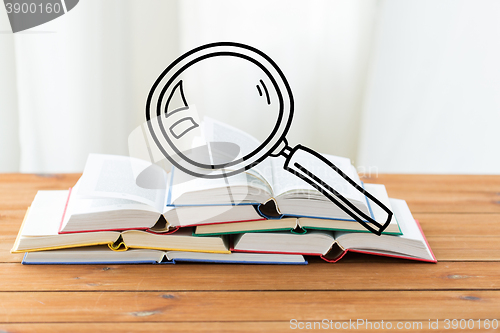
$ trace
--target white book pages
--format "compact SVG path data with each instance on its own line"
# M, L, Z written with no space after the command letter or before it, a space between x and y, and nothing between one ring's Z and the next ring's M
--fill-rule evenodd
M155 166L148 162L141 160L124 156L120 156L99 154L90 154L87 161L83 174L79 182L80 186L75 194L85 197L106 197L132 200L149 205L155 208L159 212L163 211L165 200L167 177L166 173L158 166L156 172L152 173L152 177L156 177L155 181L163 185L157 186L160 188L145 188L137 185L136 180L140 173L146 169Z
M336 232L335 237L341 246L345 248L371 252L388 253L425 259L433 261L433 257L418 226L411 213L405 201L397 199L390 199L391 205L401 231L403 235L383 235L379 236L369 233L356 233Z
M53 191L39 191L32 203L22 231L22 236L37 236L58 235L59 226L60 226L69 191L67 190L55 190Z
M306 198L312 195L326 201L329 200L313 187L298 177L283 169L284 162L284 158L281 157L273 160L273 179L274 181L273 188L275 196L293 195L295 193L300 194ZM306 166L308 170L313 170L316 176L331 186L348 199L360 202L365 203L364 195L347 182L343 177L320 161L312 158L309 162L310 164ZM359 185L362 185L358 175L348 158L323 154L326 158L340 169L354 181Z

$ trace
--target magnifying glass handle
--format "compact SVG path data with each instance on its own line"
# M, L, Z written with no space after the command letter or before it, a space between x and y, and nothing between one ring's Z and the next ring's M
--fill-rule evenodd
M303 180L308 183L319 191L355 220L360 223L367 229L379 236L386 229L390 222L393 214L387 207L367 191L355 182L331 162L320 154L308 148L298 144L295 148L285 148L281 154L287 159L284 165L284 169L292 173ZM377 222L370 216L361 211L329 184L320 178L320 177L313 171L328 168L342 176L348 183L367 197L387 213L387 220L382 223ZM313 164L314 168L310 166Z

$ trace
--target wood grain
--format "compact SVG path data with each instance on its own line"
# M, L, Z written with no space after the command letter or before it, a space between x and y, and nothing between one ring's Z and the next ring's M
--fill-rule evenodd
M469 237L456 237L433 236L428 237L428 241L436 257L441 261L494 261L500 260L500 236L480 237L471 236Z
M329 264L321 262L315 262L305 267L298 266L264 265L211 265L183 264L163 266L155 265L61 265L46 266L9 264L0 264L0 291L119 291L123 290L146 291L184 291L195 290L199 291L320 290L420 290L438 289L457 290L463 289L478 290L484 289L500 290L500 262L457 262L430 264L400 260L396 262L376 263L357 262ZM368 269L371 274L365 274Z
M80 174L50 175L0 174L0 330L8 332L126 331L149 332L156 331L199 332L277 332L290 331L290 319L307 320L335 320L362 319L391 321L393 328L398 321L420 321L425 325L429 319L498 318L500 303L500 193L500 176L424 175L384 175L364 180L368 182L385 184L390 196L405 199L421 225L434 252L440 261L436 264L350 253L337 264L328 264L314 257L308 266L183 264L163 266L149 265L84 265L24 266L19 264L22 255L9 253L27 208L38 190L66 189L75 184ZM446 331L442 321L437 332ZM424 325L422 329L404 330L411 332L427 330ZM360 332L374 332L361 326Z
M127 323L83 323L60 323L12 324L0 324L0 332L9 332L14 333L18 332L29 333L54 333L61 332L65 333L70 332L74 333L83 332L117 333L122 332L141 332L145 333L158 332L179 332L177 333L208 332L231 333L237 332L241 333L258 332L290 332L290 322L194 322L190 323L184 322L178 323L156 322L158 323L145 322Z
M38 190L64 190L75 185L81 174L68 174L46 175L24 174L0 174L0 211L5 210L25 210L31 203Z
M7 332L43 333L46 332L52 333L61 332L100 332L104 333L131 332L142 332L146 333L155 332L180 332L178 333L207 332L232 333L237 332L241 333L256 332L271 332L275 333L290 332L295 326L288 321L258 322L178 322L174 323L162 322L92 323L41 323L9 324L0 324L0 330ZM426 319L423 320L401 321L390 321L384 320L384 329L374 329L375 322L371 321L371 326L367 323L353 326L356 332L364 333L369 332L395 332L398 324L405 329L400 330L406 332L422 332L429 331L429 321ZM454 331L450 329L445 329L445 321L438 321L438 329L432 329L432 332L441 333ZM336 323L339 328L337 331L342 331L341 325L348 327L349 322L339 321L333 322L328 325L335 327ZM498 332L498 330L490 329L485 329L481 326L480 332ZM293 330L304 332L309 332L312 330L300 329L297 328ZM389 324L392 329L386 329ZM476 329L479 324L475 321ZM405 323L409 329L404 328ZM305 328L306 322L302 322ZM381 325L380 320L377 325ZM324 331L329 331L325 327Z
M20 293L0 292L0 302L3 307L0 313L0 322L138 322L142 321L155 322L180 322L199 321L208 322L231 321L288 321L293 318L300 320L321 320L325 318L333 320L345 320L361 318L372 320L404 320L459 318L497 318L500 305L500 291L321 291L197 292L146 292L123 291L119 292L26 292Z
M413 213L427 213L431 212L446 213L500 213L500 177L491 175L394 175L379 174L362 180L368 183L384 184L390 197L403 199L407 201L410 208Z
M413 213L414 218L418 220L426 236L426 237L441 236L451 236L449 237L460 236L464 237L468 236L487 237L500 235L500 214L493 213L489 214L467 213L437 214L438 213Z

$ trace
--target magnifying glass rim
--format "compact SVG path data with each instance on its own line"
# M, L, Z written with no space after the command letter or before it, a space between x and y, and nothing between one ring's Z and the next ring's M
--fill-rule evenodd
M169 80L162 89L157 101L157 116L160 122L160 128L165 138L176 154L189 163L198 167L206 169L223 169L243 162L251 158L255 155L262 151L265 146L272 140L278 131L284 115L283 106L283 97L275 79L273 78L268 70L256 60L248 56L233 52L214 52L198 57L192 60L179 69ZM161 114L162 114L162 101L165 94L175 80L183 71L199 61L218 56L235 56L252 62L264 71L271 81L277 92L280 106L279 107L279 115L274 128L264 142L248 154L239 159L221 164L206 164L197 162L191 159L178 150L170 138L170 136L163 126Z
M194 49L182 55L173 62L162 72L153 85L149 93L146 105L146 118L150 132L156 144L166 158L177 167L185 172L194 176L208 178L218 178L230 176L244 171L249 169L256 165L272 154L284 139L289 129L293 117L294 105L293 96L289 85L284 75L275 62L261 51L245 44L230 42L219 42L204 45ZM160 125L163 124L161 118L162 112L161 105L165 94L179 75L192 65L202 60L218 56L233 56L247 60L255 64L268 76L277 92L280 106L278 119L271 133L261 145L248 154L237 160L222 164L213 165L200 163L192 160L179 151L170 139L169 135L165 130L163 126L160 126L161 132L171 148L184 160L189 163L200 168L213 171L220 171L220 173L214 174L204 174L193 171L180 164L165 151L158 139L150 122L151 118L151 103L154 93L165 76L183 61L190 60L190 61L175 71L163 87L158 97L156 111L156 116L160 121ZM257 60L242 52L237 51L242 48L248 50L257 54L270 64L271 68L275 70L285 87L289 98L286 100L275 77L272 76L271 72L267 67ZM263 155L243 167L227 172L223 169L242 163L261 153ZM230 47L231 51L210 51L197 57L192 60L189 57L211 48L223 48ZM278 137L273 146L265 152L264 148L277 137ZM287 122L279 134L284 116ZM288 117L286 117L286 101L289 101ZM235 52L231 49L236 48Z

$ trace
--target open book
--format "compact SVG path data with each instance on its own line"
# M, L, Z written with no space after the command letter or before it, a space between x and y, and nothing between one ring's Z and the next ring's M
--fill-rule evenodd
M103 246L92 246L94 247L43 251L35 252L27 252L24 257L22 263L25 264L142 264L154 264L158 263L163 264L174 264L180 262L232 263L243 264L308 264L302 255L271 254L253 253L231 253L227 254L215 253L190 252L174 251L162 251L147 249L133 249L126 251L112 251L108 248Z
M273 205L261 205L260 212L269 217L278 217L282 215L346 220L353 221L351 217L316 189L283 168L284 162L283 157L272 157L265 160L245 172L223 179L212 179L189 177L178 169L173 168L170 178L167 200L167 205L171 206L198 205L257 204L262 204L273 200ZM314 171L317 176L330 185L366 215L371 215L369 202L365 196L346 181L342 176L312 158L307 168ZM212 142L230 142L239 146L242 153L254 147L259 146L260 142L245 132L209 118L204 118L204 126L206 135ZM362 186L359 176L348 158L326 155L322 155L340 169L356 183ZM231 196L226 195L229 187ZM230 166L226 171L231 171Z
M15 253L97 245L108 245L111 249L121 251L130 248L208 252L229 253L227 239L223 236L219 236L204 238L192 236L192 228L184 228L171 235L157 234L139 230L129 230L121 232L111 231L59 234L58 232L69 192L64 190L62 191L39 191L27 213L11 252Z
M195 230L195 235L202 236L226 234L232 234L252 232L268 232L273 231L288 230L293 233L302 234L314 229L327 230L347 231L370 232L360 224L350 221L340 220L322 219L303 217L288 217L288 218L241 222L209 224L197 226ZM392 211L388 195L384 185L378 184L364 184L366 190L377 198ZM383 234L402 234L395 218L394 217L389 225L385 230ZM372 205L372 212L375 220L383 220L386 214L378 205Z
M95 154L90 154L82 176L69 194L60 233L113 230L144 229L159 233L172 231L179 227L222 222L259 220L264 218L250 205L218 206L193 206L177 207L167 206L166 202L167 198L168 178L167 174L162 168L142 160L123 156Z
M290 216L331 219L349 221L353 221L353 229L341 227L346 230L358 230L352 218L315 188L283 169L282 157L268 158L245 172L221 179L209 179L190 176L173 166L168 172L157 165L136 158L91 154L88 160L82 177L72 192L60 233L100 230L131 229L151 229L157 232L167 232L177 227L228 222L261 220L265 217L272 218L280 218L285 215ZM365 214L374 217L371 202L337 173L321 165L317 169L311 164L308 168L315 171L322 179L330 184L353 205ZM232 142L240 147L242 151L257 144L254 138L239 130L206 117L204 127L213 142ZM356 183L363 186L355 169L347 158L324 155ZM253 207L258 206L258 213ZM398 232L394 229L388 233Z
M246 233L235 236L232 250L242 252L282 253L291 254L317 255L328 261L336 262L348 251L357 252L432 262L437 262L417 221L413 219L405 200L390 199L393 211L401 229L403 235L384 235L378 236L371 233L333 232L314 230L302 235L298 235L287 232L259 233Z

